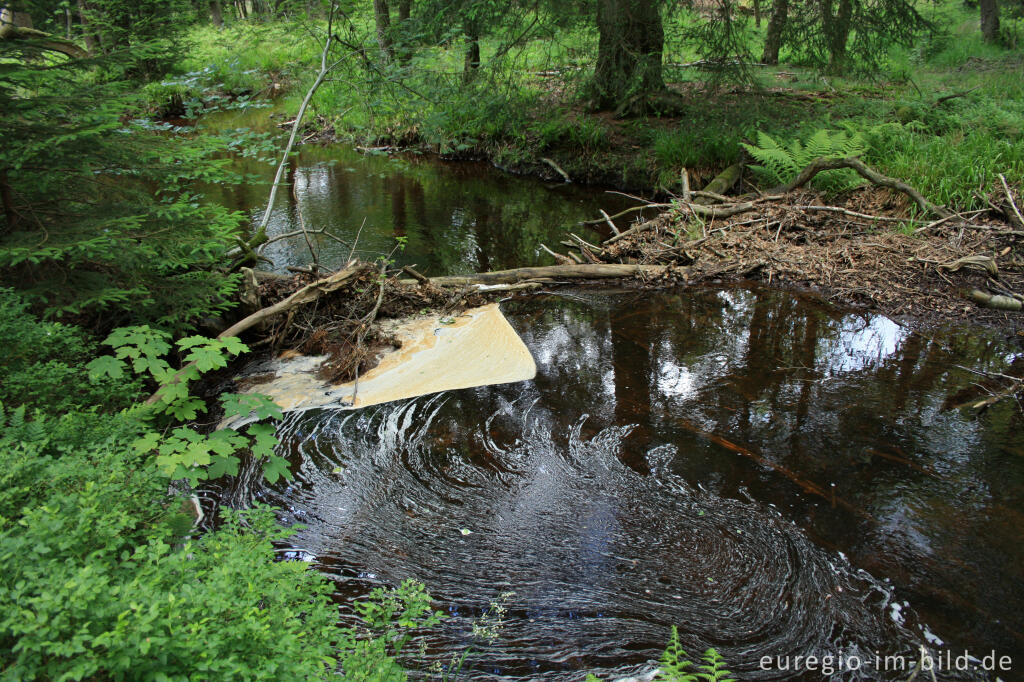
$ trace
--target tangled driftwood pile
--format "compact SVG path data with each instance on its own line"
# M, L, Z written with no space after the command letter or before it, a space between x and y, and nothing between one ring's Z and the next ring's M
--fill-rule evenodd
M685 192L669 203L638 205L663 211L659 216L620 232L610 215L601 219L614 233L600 244L589 243L574 233L561 243L570 251L553 255L564 263L627 263L671 265L686 282L741 277L815 287L839 303L870 306L892 315L910 315L927 318L966 318L1016 327L1024 298L1024 255L1019 248L1024 231L1018 200L1004 178L985 209L956 214L933 204L906 183L880 175L856 159L817 160L792 182L762 195L727 197L719 191ZM836 201L828 202L819 194L801 189L818 171L852 167L872 184ZM919 218L912 219L911 206L917 206Z

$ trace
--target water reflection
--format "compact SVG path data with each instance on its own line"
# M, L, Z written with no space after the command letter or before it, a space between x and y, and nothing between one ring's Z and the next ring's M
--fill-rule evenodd
M270 218L268 234L273 236L301 230L303 220L310 231L325 228L347 243L342 244L318 234L312 239L324 267L342 266L355 245L355 254L369 260L390 253L398 265L418 264L418 270L429 276L501 269L551 263L539 244L556 247L570 229L591 240L601 240L600 234L577 226L580 221L596 218L600 207L613 213L635 203L623 197L576 185L544 184L502 173L481 162L445 162L431 156L364 154L346 145L303 145L289 163L285 182ZM233 169L252 178L252 182L232 187L205 187L207 198L251 215L255 221L264 212L274 166L251 158L233 158ZM205 128L273 130L266 111L221 113L203 120ZM305 265L312 261L305 240L299 237L271 244L265 251L279 271L290 265ZM404 251L395 251L397 237L405 241Z
M729 288L662 293L586 291L507 304L507 314L535 355L540 373L533 382L457 392L351 413L310 413L292 418L281 429L283 448L298 465L295 485L254 492L288 508L291 519L308 524L296 543L311 550L347 600L374 585L416 575L456 616L432 636L432 656L473 645L473 677L564 678L575 670L636 666L656 657L674 623L690 652L718 646L744 679L795 679L792 672L758 670L760 656L912 653L920 643L1024 658L1024 551L1021 547L1024 442L1015 405L998 405L982 415L943 406L974 379L955 365L1000 371L1021 360L1013 348L984 335L953 333L924 337L883 319L837 311L811 300L759 289ZM514 591L507 628L493 645L471 641L471 620L507 589ZM842 674L841 679L893 678L870 671ZM980 679L973 673L939 679Z

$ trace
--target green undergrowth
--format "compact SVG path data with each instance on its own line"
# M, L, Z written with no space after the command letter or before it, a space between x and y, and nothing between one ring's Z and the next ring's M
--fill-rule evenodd
M386 681L406 679L397 659L403 646L440 618L422 584L408 580L394 590L380 589L355 606L361 626L341 629L329 582L303 561L279 561L277 548L297 529L280 527L271 508L258 505L243 511L224 509L214 530L200 534L193 527L193 507L171 479L211 477L230 469L234 451L243 448L275 467L273 427L263 427L252 442L228 429L206 436L176 418L195 419L199 407L187 393L187 379L224 364L224 358L243 349L238 339L215 341L193 337L176 341L183 361L196 364L178 385L169 380L173 370L162 358L171 348L167 334L143 327L115 331L106 341L116 354L101 356L98 342L77 326L39 320L18 293L0 288L0 338L6 349L0 360L0 596L0 680L51 680L318 679L332 677L340 670L353 679ZM128 367L167 386L181 386L180 394L165 394L154 407L140 404L143 382L127 377ZM260 411L263 406L242 400L235 412ZM267 480L289 472L264 468Z
M1004 22L1009 48L982 43L975 14L950 1L926 10L937 29L910 48L894 47L881 72L871 77L822 77L811 69L791 64L754 70L754 84L750 88L708 91L699 81L707 74L673 66L700 57L681 36L691 20L682 12L666 19L666 76L681 95L682 108L671 117L619 119L587 109L581 95L590 72L596 37L592 29L577 27L529 41L495 61L501 36L482 39L483 68L471 83L462 83L461 43L457 40L435 47L417 47L409 60L381 66L368 75L352 56L314 98L312 118L332 127L338 137L361 144L410 146L456 157L486 157L511 170L551 174L542 157L552 158L576 180L648 190L675 191L684 166L699 183L731 163L749 158L743 145L756 145L762 133L786 146L810 141L820 130L863 135L869 144L862 157L876 167L919 188L934 201L963 209L978 206L977 189L989 187L998 174L1024 176L1024 82L1019 78L1024 56L1015 37L1021 32L1021 20L1007 17ZM312 78L319 59L318 46L302 25L240 25L221 31L206 27L194 31L195 48L184 67L231 92L265 92L276 83L296 100ZM747 37L754 52L766 28L750 25ZM364 11L355 20L367 27L372 18ZM967 91L965 95L938 102L940 97Z

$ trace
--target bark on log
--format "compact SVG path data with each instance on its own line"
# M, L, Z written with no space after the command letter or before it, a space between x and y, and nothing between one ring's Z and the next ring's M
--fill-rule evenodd
M1020 311L1024 305L1021 301L1011 297L1002 295L993 295L977 289L973 289L967 292L967 298L979 304L980 306L992 309L1011 311Z
M630 277L638 275L655 276L663 274L670 266L658 265L611 264L581 264L579 265L565 265L530 267L461 276L447 276L431 278L430 283L436 286L454 286L512 284L542 279L601 279ZM406 279L399 282L406 284L415 284L416 280Z
M728 167L714 178L704 187L703 191L709 193L714 194L723 195L736 184L740 177L742 168L742 164L735 164ZM696 203L705 203L707 202L698 200Z

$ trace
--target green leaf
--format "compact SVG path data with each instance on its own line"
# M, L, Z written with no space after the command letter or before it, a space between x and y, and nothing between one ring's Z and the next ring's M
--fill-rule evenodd
M223 394L219 397L225 409L225 416L247 416L254 413L256 418L261 420L268 418L279 419L283 417L283 411L270 397L262 394Z
M108 355L104 355L96 358L88 363L86 367L90 379L94 381L106 376L115 379L121 378L124 373L124 363L120 360Z
M207 372L211 370L226 367L227 361L220 349L213 347L205 346L194 348L185 358L186 362L194 362L197 368L201 372Z
M267 424L251 424L247 430L248 434L253 438L252 451L253 456L258 457L272 457L274 449L278 442L275 433L275 426Z
M224 350L231 355L236 355L250 351L249 350L248 346L236 337L228 337L221 340Z
M239 472L239 465L240 461L238 457L227 455L218 455L213 458L211 463L207 470L209 478L218 478L225 475L237 476Z
M145 454L155 449L159 444L161 440L160 434L155 432L148 432L133 442L132 447L135 452L139 454Z
M272 455L264 461L263 468L263 473L264 477L268 483L273 484L281 477L289 481L292 477L287 461L282 457L276 455Z
M188 398L181 400L176 400L175 402L168 404L164 411L178 420L185 421L195 420L200 412L205 413L207 409L205 403L201 400L197 398Z
M210 343L210 339L202 336L190 336L178 340L176 343L183 351L197 346Z

